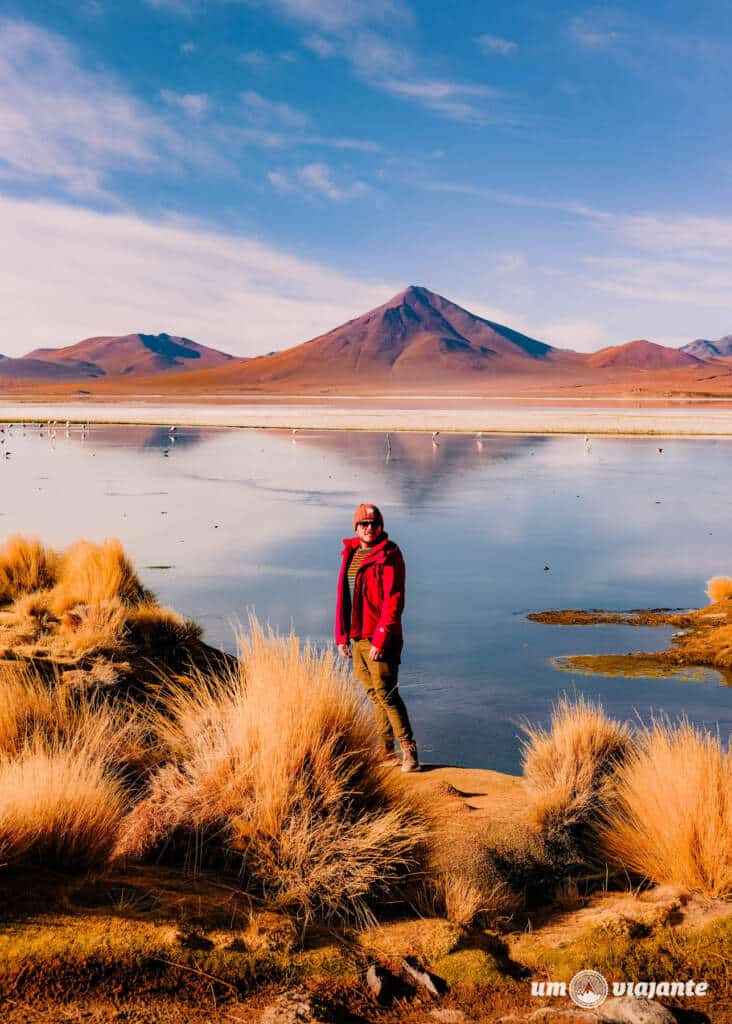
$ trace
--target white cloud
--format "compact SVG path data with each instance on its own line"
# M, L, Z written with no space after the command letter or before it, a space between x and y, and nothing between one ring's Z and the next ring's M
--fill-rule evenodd
M386 301L400 289L398 284L364 282L319 263L301 259L257 240L227 234L199 224L181 220L155 221L129 215L105 214L49 202L30 202L0 198L0 236L7 251L13 254L0 279L0 304L5 338L12 339L10 355L17 355L39 346L69 344L88 336L136 331L177 333L238 354L257 354L299 343Z
M478 45L485 53L493 55L507 56L516 52L518 48L518 44L514 41L488 34L483 34L475 38Z
M364 196L372 190L363 181L356 181L346 185L338 184L334 179L332 170L326 163L314 162L303 166L291 174L278 170L273 171L268 174L269 183L281 193L300 192L308 194L318 194L337 202Z
M170 106L174 107L181 110L186 114L193 117L200 117L208 110L209 100L207 94L180 94L168 89L163 89L160 94L162 99Z
M303 128L308 122L308 115L285 102L269 100L253 90L249 90L241 94L241 100L248 114L257 122L266 124L274 122L284 127L291 128Z
M334 40L325 37L317 33L313 33L304 37L303 42L306 48L310 50L322 58L327 58L335 56L338 52L338 47Z
M416 100L424 106L453 120L478 123L487 123L492 120L504 120L506 116L486 109L485 103L477 105L473 100L479 98L484 100L495 99L500 95L497 91L486 86L457 83L445 80L436 80L393 78L385 78L381 83L383 88L395 95Z
M715 265L706 261L641 258L630 256L613 257L591 257L584 262L595 271L590 283L600 291L625 298L662 303L685 304L695 306L702 310L706 307L728 308L732 291L732 269L727 261Z
M67 191L76 194L103 194L105 177L111 170L128 168L149 169L157 162L161 150L178 148L179 139L170 127L131 96L109 76L80 68L75 50L62 38L26 22L0 19L0 176L23 180L42 179L58 181Z
M197 45L191 41L187 41L180 44L179 50L182 55L187 56L197 51Z
M358 27L375 23L388 24L410 24L413 20L413 15L409 6L399 0L270 0L271 6L278 9L286 16L305 23L314 25L323 32L342 32Z
M613 46L621 37L621 33L615 28L610 27L607 13L588 14L572 18L569 24L569 30L570 38L581 48L592 50L605 50Z

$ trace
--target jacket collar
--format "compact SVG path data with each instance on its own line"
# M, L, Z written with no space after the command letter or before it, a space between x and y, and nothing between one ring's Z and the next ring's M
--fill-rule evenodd
M389 542L388 534L384 531L379 542L368 549L364 557L364 561L377 560L383 556L386 547ZM358 537L349 537L343 539L344 548L343 553L345 554L360 546L360 541Z

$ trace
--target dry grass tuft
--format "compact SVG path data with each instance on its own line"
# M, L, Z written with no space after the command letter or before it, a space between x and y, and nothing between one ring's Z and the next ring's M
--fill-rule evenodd
M126 648L125 635L128 610L118 599L109 599L96 604L84 604L71 608L62 614L57 633L59 642L58 647L71 657L78 657L100 654L121 654Z
M732 598L732 578L723 576L717 576L708 580L706 586L706 592L711 603L715 603Z
M51 605L57 616L79 605L99 605L115 600L125 605L136 605L150 598L150 593L145 590L118 540L108 540L100 544L82 540L73 545L64 552L59 567L58 582L51 596Z
M333 656L299 644L297 638L268 636L252 621L250 638L243 644L239 672L213 682L199 676L169 699L167 714L157 719L158 736L173 759L153 777L150 795L130 814L116 854L137 857L174 834L207 839L210 846L237 860L247 886L257 894L311 917L343 918L368 916L369 897L394 887L416 860L424 832L420 818L402 790L391 789L375 760L372 727L364 704Z
M160 607L153 601L147 601L127 611L126 622L127 641L136 651L155 652L162 648L169 649L186 648L200 641L202 636L202 628L191 620L185 618L172 609Z
M11 603L24 594L35 590L48 588L54 585L58 564L58 557L54 552L47 548L36 538L26 538L15 534L8 539L0 551L0 605Z
M526 737L523 746L523 773L530 804L530 813L535 824L546 833L581 829L591 824L603 799L609 777L628 755L632 746L632 738L627 726L608 718L601 706L581 697L573 702L563 696L553 710L550 730L545 730L527 725L523 727Z
M659 722L640 736L638 746L627 757L616 776L613 797L606 811L600 837L609 856L625 868L657 883L670 883L711 896L732 896L732 753L723 751L718 737L696 729L685 721L676 727Z
M38 862L77 869L105 861L114 842L128 804L123 786L115 776L114 762L121 757L132 727L129 722L122 724L120 714L99 702L80 699L56 683L47 684L29 669L0 668L0 862L14 865Z

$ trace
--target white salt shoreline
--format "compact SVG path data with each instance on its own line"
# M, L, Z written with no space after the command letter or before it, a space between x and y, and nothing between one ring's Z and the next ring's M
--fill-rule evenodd
M555 408L511 406L476 408L376 408L364 404L356 409L336 406L243 404L210 405L156 404L17 403L0 402L0 423L43 422L54 420L60 425L78 423L191 427L237 427L241 428L294 429L467 433L631 435L660 436L732 437L732 409L707 408Z

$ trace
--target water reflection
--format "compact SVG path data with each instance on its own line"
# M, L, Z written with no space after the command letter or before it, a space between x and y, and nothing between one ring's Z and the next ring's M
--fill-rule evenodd
M571 652L588 655L661 648L668 643L668 631L603 627L552 627L525 621L526 611L556 608L699 607L706 578L732 569L726 563L730 493L729 442L670 440L660 447L651 439L593 439L589 453L582 437L488 437L390 433L388 452L384 434L270 431L179 428L172 443L167 429L100 426L51 440L31 430L5 441L12 457L0 460L0 533L33 533L59 548L80 537L119 537L161 600L200 620L211 642L233 648L232 623L254 609L263 621L329 643L340 539L350 533L353 507L366 498L384 509L387 530L403 548L408 568L404 686L422 744L435 759L515 771L518 767L517 722L523 716L545 720L557 693L575 689L602 700L617 718L647 717L660 709L716 726L725 737L732 726L731 692L714 681L593 676L556 671L549 659Z

